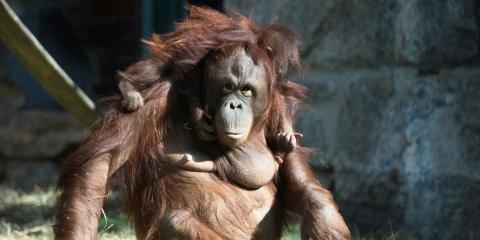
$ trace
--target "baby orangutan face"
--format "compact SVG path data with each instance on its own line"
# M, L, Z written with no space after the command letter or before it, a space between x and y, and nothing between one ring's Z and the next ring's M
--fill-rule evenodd
M266 114L268 103L268 89L267 72L265 66L258 57L252 57L251 51L255 51L254 46L247 45L234 48L228 48L217 50L210 58L207 62L206 70L204 76L205 81L204 88L204 102L208 108L212 111L213 119L213 123L218 141L229 148L233 148L245 142L251 134L253 128Z

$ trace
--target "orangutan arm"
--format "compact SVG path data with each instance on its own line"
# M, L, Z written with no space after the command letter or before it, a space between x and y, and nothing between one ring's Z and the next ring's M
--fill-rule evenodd
M301 231L302 239L314 239L325 240L330 239L343 240L350 239L350 232L338 210L336 205L330 192L322 187L309 167L306 161L300 152L300 148L287 154L280 170L281 178L281 196L287 211L301 220Z
M111 161L111 155L107 153L94 157L66 177L60 179L59 186L63 191L58 203L56 215L56 222L54 227L55 239L70 240L96 239L98 223L98 220L101 214L102 206L106 193L106 188Z

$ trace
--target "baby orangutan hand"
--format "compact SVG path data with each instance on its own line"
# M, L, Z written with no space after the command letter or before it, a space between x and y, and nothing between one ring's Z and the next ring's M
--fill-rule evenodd
M303 138L303 134L299 133L294 133L292 129L284 129L284 130L277 134L277 139L280 149L282 149L286 152L290 152L294 150L296 148L297 144L297 139Z
M173 153L171 154L165 154L163 157L164 160L173 165L176 166L180 167L187 170L201 172L215 172L216 168L214 162L210 160L204 161L198 161L190 154L184 153L186 154L180 153Z

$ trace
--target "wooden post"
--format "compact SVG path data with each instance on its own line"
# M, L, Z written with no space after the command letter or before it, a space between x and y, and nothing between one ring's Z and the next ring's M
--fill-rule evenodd
M8 5L5 0L0 0L0 38L11 51L16 55L29 71L40 83L56 100L61 105L70 112L84 124L89 127L97 120L98 114L96 113L94 104L90 99L72 80L52 57L43 47L35 37L21 21L18 17Z

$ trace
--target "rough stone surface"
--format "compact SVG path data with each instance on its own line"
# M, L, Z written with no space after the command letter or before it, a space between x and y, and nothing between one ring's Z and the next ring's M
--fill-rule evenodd
M351 229L359 234L376 233L387 236L392 232L417 239L480 239L480 143L480 2L473 0L382 0L378 1L332 0L274 0L226 0L226 7L239 9L250 14L265 25L274 21L288 25L297 31L302 41L301 54L309 68L297 81L307 86L310 92L306 107L301 110L296 129L305 135L302 144L317 149L310 162L322 182L332 190Z
M411 0L407 1L399 0L360 1L350 0L339 1L331 0L301 0L297 1L285 0L274 1L264 0L251 1L227 0L226 7L248 13L261 23L279 22L290 26L298 32L302 43L301 48L302 55L312 68L335 69L366 67L374 67L379 65L392 64L412 65L428 68L436 68L460 63L473 58L479 54L478 42L480 38L477 20L478 10L475 0L465 0L461 1Z
M25 99L22 92L13 87L2 82L0 77L0 182L15 188L31 189L35 186L45 186L55 182L60 162L69 153L87 136L88 130L69 114L64 112L52 110L24 109Z
M424 67L434 67L447 66L450 64L458 64L477 56L479 52L479 31L477 22L475 0L465 0L461 1L453 0L446 0L442 1L432 0L412 0L408 1L399 1L399 12L396 21L396 51L400 60Z
M62 154L64 150L79 143L86 137L87 129L84 127L70 115L64 112L32 110L19 112L13 116L7 124L0 126L0 155L9 159L35 159L40 160L51 159Z
M20 189L30 191L38 187L48 188L49 187L55 186L60 168L60 164L52 161L4 161L4 167L9 170L4 172L0 179L3 185L7 186L13 189Z
M346 218L360 228L386 232L391 229L424 239L476 239L480 237L480 231L472 230L474 226L480 226L480 219L468 216L480 216L480 199L474 196L479 194L480 174L479 150L480 138L478 131L480 124L480 117L478 111L466 111L470 108L478 108L480 101L480 71L460 69L442 71L438 75L420 76L415 69L390 69L382 72L384 79L366 78L359 78L348 84L348 89L341 107L336 137L338 153L335 165L335 178L337 199L344 208Z
M18 110L24 103L25 99L23 94L12 86L9 86L0 82L0 124L7 124L9 120Z

